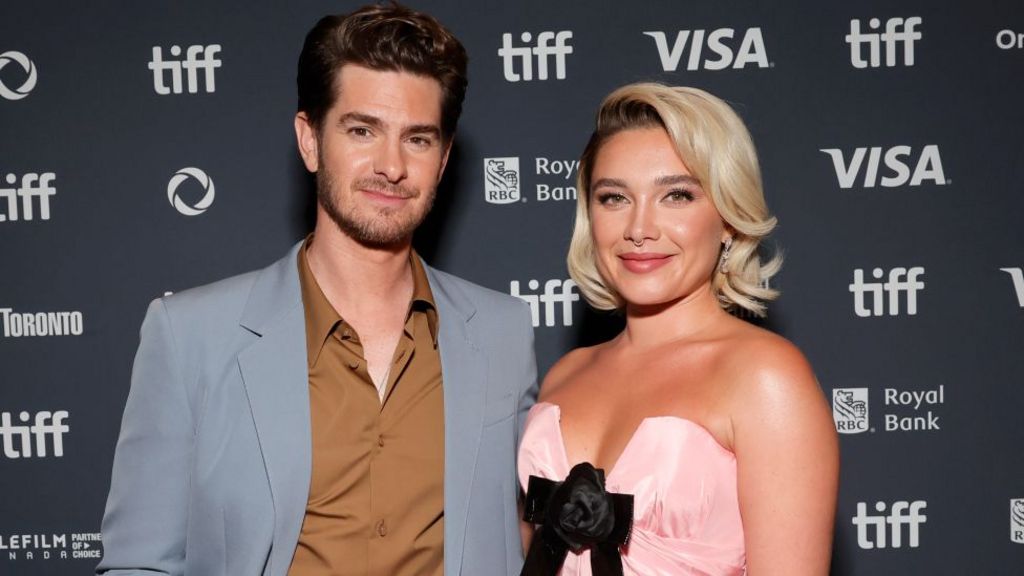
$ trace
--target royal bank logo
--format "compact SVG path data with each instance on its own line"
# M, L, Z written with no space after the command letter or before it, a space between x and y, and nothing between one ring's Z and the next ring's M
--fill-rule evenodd
M19 66L22 70L24 74L24 78L17 87L13 87L9 86L3 82L2 77L0 77L0 97L14 101L23 99L33 90L37 82L37 71L35 65L25 54L15 51L7 51L0 54L0 73L9 64L13 63Z
M1010 499L1010 538L1012 542L1024 544L1024 498L1019 499Z
M571 31L545 31L537 34L536 41L530 32L520 33L520 39L525 45L516 47L513 43L513 36L510 32L502 34L502 46L497 52L503 63L503 72L505 80L512 82L539 80L549 80L549 64L553 59L555 79L561 80L566 78L566 64L568 55L573 54L573 47L568 43L574 35Z
M887 188L892 188L907 185L916 187L929 180L937 185L949 184L945 176L940 151L937 145L926 145L917 153L911 146L898 145L889 148L877 147L857 147L847 154L840 149L819 149L831 158L839 186L843 189L852 189L859 181L862 188L873 188L877 185ZM886 171L880 172L880 164L884 164Z
M704 70L715 71L729 69L742 69L748 66L766 68L770 67L761 28L756 27L745 30L739 40L736 29L722 28L708 31L704 30L678 30L670 46L669 37L664 31L646 31L642 33L653 39L664 71L669 72L677 71L685 56L685 69L689 71Z
M881 418L885 432L937 432L942 430L943 416L945 405L945 384L940 384L935 387L923 389L907 389L888 387L882 389L883 411ZM869 388L838 388L833 390L832 404L834 421L837 432L842 434L875 433L876 429L870 425Z
M535 196L538 202L553 201L577 201L577 188L568 183L574 183L579 167L579 160L561 160L538 157L535 160L535 169L538 180L542 179L549 180L548 182L538 182L535 186Z
M833 396L832 401L834 422L838 433L845 434L854 434L866 432L869 428L869 396L867 388L838 388L833 390Z
M152 59L147 66L153 73L153 84L155 92L160 95L181 94L186 90L190 94L198 94L201 83L206 93L214 93L216 89L215 80L215 70L221 67L222 61L215 57L221 50L219 43L210 45L193 45L186 48L185 57L181 59L182 49L179 45L172 45L168 52L172 58L165 59L162 47L156 46L152 47ZM166 84L169 76L170 85Z
M905 314L916 315L918 311L917 304L917 294L925 288L925 283L920 279L926 271L923 267L897 267L889 270L886 282L881 280L887 275L882 268L874 268L871 274L875 282L864 281L864 269L854 269L854 281L849 286L849 290L854 296L854 312L859 317L897 316L901 314L901 301L906 301Z
M844 39L850 46L850 62L855 68L862 69L870 67L875 68L883 66L882 56L884 53L884 67L895 67L901 59L902 66L914 66L914 53L915 43L922 38L922 33L916 28L922 24L922 18L917 16L904 19L899 17L887 19L883 33L881 29L882 25L880 18L871 18L867 23L867 31L862 31L860 19L850 20L850 30Z
M1000 268L1000 270L1007 273L1011 277L1018 303L1021 308L1024 308L1024 270L1019 267Z
M79 311L45 312L16 312L11 308L0 308L0 323L2 323L3 337L8 338L29 337L64 336L81 336L84 330L83 314Z
M920 545L921 526L927 522L927 516L923 513L927 506L926 500L910 501L898 501L889 506L883 501L875 502L874 509L879 514L868 514L866 502L857 502L857 513L851 522L856 526L858 547L865 550L893 548L897 549L905 546L917 549Z
M4 181L9 187L0 188L0 223L5 222L41 220L50 220L51 215L50 204L50 198L58 193L52 185L56 175L52 172L46 173L27 173L21 176L19 187L18 182L18 176L14 174L6 174Z
M485 201L495 204L505 204L527 201L527 190L533 190L532 198L539 202L548 202L577 201L577 188L572 185L575 181L579 166L579 160L563 160L544 157L533 158L533 172L526 171L531 183L528 187L523 178L524 174L518 157L484 158ZM531 164L527 160L526 167Z
M1024 33L1018 33L1009 29L1005 29L997 32L995 39L997 47L1003 50L1024 49Z
M518 157L503 157L499 158L484 158L484 185L485 199L488 203L497 204L507 204L521 201L521 181Z
M573 304L581 299L577 289L577 284L571 279L557 279L547 280L544 284L543 292L537 293L541 286L538 280L532 279L527 282L528 292L522 292L520 282L515 280L510 282L510 294L523 300L528 303L531 311L533 327L540 327L542 320L545 327L553 327L557 323L563 326L571 326L573 322Z
M167 186L167 195L169 203L180 213L187 216L195 216L204 213L212 204L215 198L215 186L211 178L201 169L193 167L187 167L179 170L172 176ZM179 192L179 187L188 180L194 180L203 189L203 194L199 200L193 203L188 203Z
M16 417L10 412L0 412L0 438L3 456L8 459L44 458L49 456L60 457L64 456L64 435L69 432L69 426L65 423L70 413L64 410L53 411L41 411L34 414L22 410Z

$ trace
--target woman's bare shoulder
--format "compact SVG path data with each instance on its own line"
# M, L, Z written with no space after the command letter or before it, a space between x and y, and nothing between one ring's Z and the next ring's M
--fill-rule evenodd
M811 365L798 347L784 337L762 328L744 322L745 326L732 331L722 354L722 368L734 381L741 383L755 384L760 381L771 380L791 381L796 385L809 383L816 386Z

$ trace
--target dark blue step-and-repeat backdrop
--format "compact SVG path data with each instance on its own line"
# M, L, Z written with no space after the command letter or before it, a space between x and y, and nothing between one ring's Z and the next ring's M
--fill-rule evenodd
M772 283L783 292L763 324L797 343L812 361L841 435L842 473L832 573L838 576L1024 574L1024 4L1018 0L859 2L660 1L518 2L425 0L414 5L436 15L461 37L471 57L471 83L453 157L434 212L416 241L432 264L531 303L542 371L568 349L609 337L621 320L587 310L563 265L574 214L576 163L601 98L618 85L647 79L701 87L731 102L750 127L761 155L768 201L781 223L772 241L787 256L783 272ZM264 265L282 254L312 227L313 187L294 148L295 65L305 32L324 13L348 12L357 3L302 0L95 2L3 1L0 21L0 575L88 574L103 553L99 529L139 325L150 299Z

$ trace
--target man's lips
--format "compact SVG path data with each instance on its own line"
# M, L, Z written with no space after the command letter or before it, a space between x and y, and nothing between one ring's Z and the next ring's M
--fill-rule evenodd
M633 252L619 254L618 257L622 262L624 267L631 272L638 273L643 273L650 272L668 263L673 256L672 254L655 253L647 252L641 253Z
M413 195L405 193L372 188L363 188L359 190L369 196L377 200L387 202L400 202L412 198Z

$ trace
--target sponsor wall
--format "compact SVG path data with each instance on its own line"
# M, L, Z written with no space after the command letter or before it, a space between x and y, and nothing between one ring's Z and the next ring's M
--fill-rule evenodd
M606 339L620 327L620 318L588 310L563 265L574 212L577 161L599 100L617 85L646 79L703 87L730 101L750 126L761 156L768 201L781 222L772 242L787 258L773 285L783 292L762 323L797 343L813 363L841 435L843 467L832 573L839 576L890 574L1016 574L1024 572L1024 352L1024 145L1024 6L1018 2L867 2L838 6L803 0L780 4L756 2L464 2L416 1L459 34L471 55L471 84L456 144L435 211L417 237L418 250L437 266L530 303L542 371L568 349ZM103 552L98 532L130 369L146 304L155 297L268 264L305 235L312 224L312 183L294 150L295 64L305 31L324 13L349 11L354 2L108 2L95 6L56 0L44 5L7 1L0 9L0 514L0 574L28 575L88 573Z

